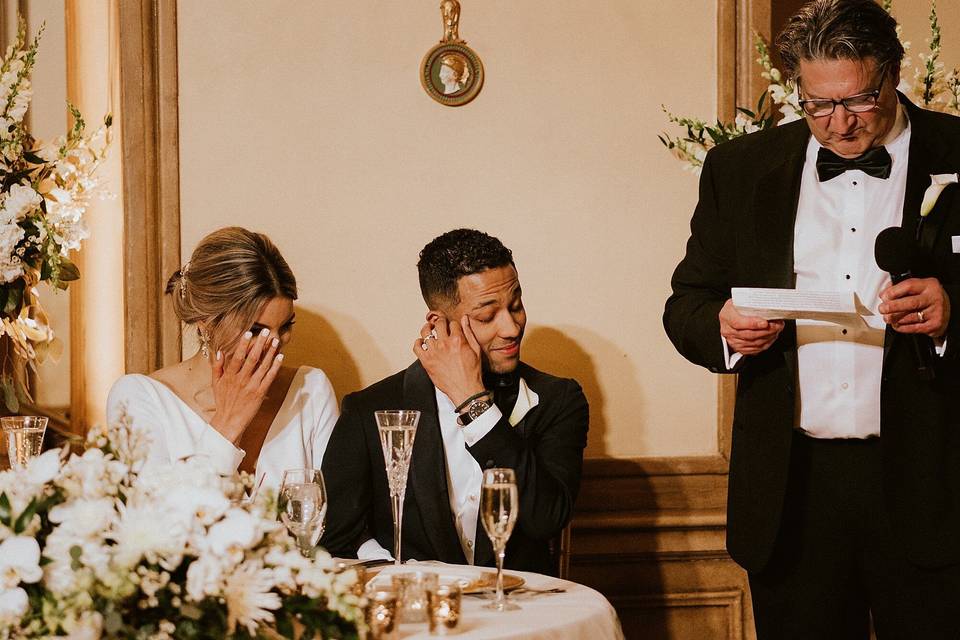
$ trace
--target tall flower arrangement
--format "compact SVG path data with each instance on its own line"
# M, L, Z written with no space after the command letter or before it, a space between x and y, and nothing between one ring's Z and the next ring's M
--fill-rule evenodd
M358 576L353 570L336 571L329 555L320 550L314 560L303 559L285 528L276 521L273 497L263 491L253 503L243 497L244 482L218 477L203 458L183 461L162 470L143 471L146 447L145 435L123 419L118 424L89 432L86 452L63 461L60 450L49 451L31 461L25 470L0 472L0 638L48 638L149 640L282 637L317 638L357 638L361 619L360 598L354 594Z
M88 135L82 115L71 104L73 126L65 135L46 143L34 139L23 122L32 97L31 78L42 30L31 40L27 39L25 24L21 19L15 42L9 46L0 61L0 388L5 406L11 411L17 411L20 400L30 398L27 372L48 356L58 357L62 348L50 326L39 300L37 285L45 281L59 289L66 289L70 281L79 279L79 271L68 257L87 236L83 214L100 186L95 172L104 159L110 139L110 117L105 118L103 126Z
M664 108L668 121L683 128L685 132L675 135L664 133L659 136L662 144L690 170L698 174L707 152L713 146L736 137L802 118L797 87L772 65L768 45L761 37L757 36L754 43L761 74L769 83L755 111L737 107L737 114L733 122L716 121L714 125L700 119L677 116ZM960 115L960 67L947 72L940 56L942 50L940 25L936 9L936 0L931 0L929 20L931 37L927 40L928 52L919 54L920 65L911 70L910 58L905 58L901 65L902 72L899 90L911 97L914 102L926 108ZM911 45L902 38L902 30L899 25L896 30L905 50L909 51ZM888 12L892 12L892 0L883 0L882 5Z

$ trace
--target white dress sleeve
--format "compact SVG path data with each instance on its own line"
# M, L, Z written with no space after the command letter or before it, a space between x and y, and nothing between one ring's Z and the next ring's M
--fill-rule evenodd
M107 400L107 420L113 422L125 414L130 418L134 426L146 430L151 440L147 461L147 465L164 465L187 456L202 455L209 458L212 466L222 475L234 474L246 452L235 446L201 418L171 391L163 388L161 383L139 374L130 374L120 378L112 387Z

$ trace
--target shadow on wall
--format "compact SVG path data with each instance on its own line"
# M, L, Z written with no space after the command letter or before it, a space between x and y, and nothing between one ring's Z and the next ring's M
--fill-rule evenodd
M603 378L607 381L606 388L614 387L629 398L632 414L637 415L641 399L640 389L632 366L626 356L617 345L598 334L582 328L574 327L560 329L551 327L533 327L525 335L523 341L523 360L535 367L551 374L576 379L582 387L590 405L590 427L585 457L604 457L608 455L607 446L608 428L603 385L594 366L595 359L605 363ZM637 440L643 436L638 427Z
M339 403L346 394L359 390L365 386L357 361L363 362L375 371L386 371L389 363L375 345L375 341L363 330L358 322L349 316L325 310L321 314L298 305L296 309L296 322L293 338L285 350L288 366L308 365L322 369L331 381ZM350 335L342 336L337 327L350 327Z

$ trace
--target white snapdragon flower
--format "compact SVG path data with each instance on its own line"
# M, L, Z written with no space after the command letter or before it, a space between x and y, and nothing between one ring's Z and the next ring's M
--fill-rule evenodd
M28 214L37 208L42 201L41 196L30 185L20 184L12 184L5 198L2 211L0 211L0 218L6 223L15 222L19 222Z
M33 537L23 536L14 536L6 539L0 545L0 588L13 589L21 583L36 583L42 576L42 570L39 565L40 559L40 546Z
M256 562L249 562L239 566L226 580L223 596L227 605L227 632L232 635L238 625L246 628L250 635L256 635L257 628L260 624L273 622L274 618L272 611L280 608L282 603L278 594L272 591L273 585L271 571Z
M73 456L64 467L58 484L71 496L94 498L116 495L121 482L129 471L128 467L121 462L108 457L100 449L90 448L85 451L82 456Z

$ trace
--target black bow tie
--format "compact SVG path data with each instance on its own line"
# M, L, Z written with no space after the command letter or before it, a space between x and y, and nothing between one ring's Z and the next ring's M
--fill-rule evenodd
M823 146L819 150L816 165L819 181L824 182L840 175L848 170L858 169L871 176L883 179L887 179L890 175L892 162L891 157L884 146L873 148L856 158L846 159L839 156Z

